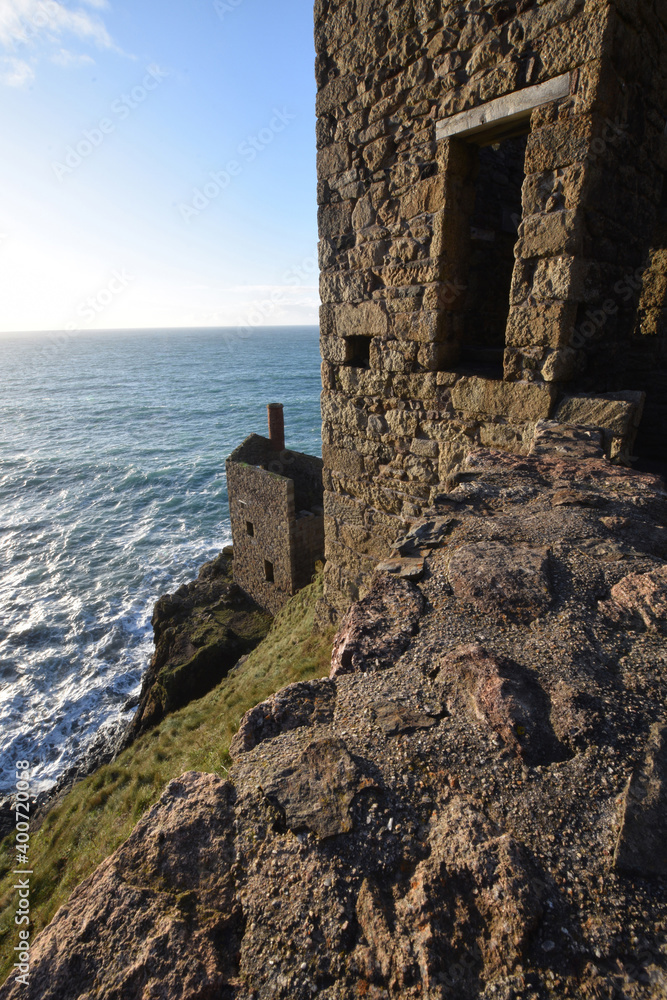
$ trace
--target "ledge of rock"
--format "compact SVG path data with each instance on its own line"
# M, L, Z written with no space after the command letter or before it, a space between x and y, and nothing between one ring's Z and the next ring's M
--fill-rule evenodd
M551 590L549 580L549 552L541 547L532 547L511 542L499 542L491 540L460 546L453 551L449 564L448 577L454 593L459 600L467 601L481 610L495 610L516 614L529 621L539 616L551 599Z
M247 713L233 746L232 785L210 775L187 775L172 784L123 846L83 883L33 944L29 989L9 981L0 991L1 1000L124 998L285 1000L654 1000L667 994L667 891L665 849L665 736L667 496L661 479L616 467L589 452L577 459L575 435L564 453L554 456L475 453L456 486L393 549L425 564L418 583L379 570L368 595L349 610L337 637L330 679L292 685Z
M258 744L281 733L307 725L332 722L335 699L335 684L327 679L322 681L299 682L288 685L269 699L245 714L238 732L233 739L230 748L230 753L233 759L250 750Z
M233 787L215 776L189 773L170 783L159 802L142 819L127 841L73 892L31 949L29 987L9 981L0 991L2 997L79 998L103 1000L124 997L232 997L232 983L238 971L238 952L243 932L243 910L235 894L233 873Z
M623 800L623 819L615 854L615 863L618 868L641 873L667 875L667 725L654 724L647 745L646 757L630 778Z

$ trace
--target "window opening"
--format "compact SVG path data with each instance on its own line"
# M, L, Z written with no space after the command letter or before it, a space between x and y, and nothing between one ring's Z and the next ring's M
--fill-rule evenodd
M273 563L267 560L264 560L264 566L265 578L267 582L274 582L274 570Z
M254 531L254 526L252 522L248 521L246 521L246 531L248 536L253 537L254 537L255 532Z
M368 368L370 364L370 349L371 337L359 335L355 335L346 338L348 358L346 364L353 367Z
M463 311L463 333L458 370L464 369L490 377L502 378L506 327L510 305L510 293L514 263L514 252L522 210L522 187L525 176L526 135L506 139L480 148L474 206L470 219L470 248L467 290Z

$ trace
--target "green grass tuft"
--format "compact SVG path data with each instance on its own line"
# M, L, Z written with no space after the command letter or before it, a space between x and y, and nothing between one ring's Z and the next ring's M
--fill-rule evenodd
M226 778L231 763L228 748L245 712L288 683L325 676L329 673L333 631L319 632L314 629L314 607L322 592L322 577L293 597L276 618L266 639L251 652L245 662L208 694L171 715L141 737L116 760L78 784L48 814L39 831L32 834L30 844L32 935L43 929L74 888L128 837L140 816L158 800L167 783L189 769L217 773ZM0 843L0 983L14 963L13 949L18 937L14 919L15 908L13 835Z

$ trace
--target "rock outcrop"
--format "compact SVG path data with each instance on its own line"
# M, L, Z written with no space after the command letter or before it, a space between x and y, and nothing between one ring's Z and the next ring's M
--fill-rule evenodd
M272 618L232 582L232 550L230 546L200 569L196 580L182 586L173 594L162 595L155 604L152 617L155 651L142 681L142 687L131 722L119 721L99 732L79 759L62 773L52 788L40 793L31 802L32 829L38 829L49 810L78 782L113 760L142 733L159 722L164 716L212 690L237 662L254 648L268 633ZM13 798L0 799L0 840L14 829Z
M394 572L380 572L366 598L351 607L339 630L330 678L292 685L246 715L232 748L231 781L193 772L172 783L127 841L78 889L32 946L29 988L8 982L0 991L1 1000L116 1000L235 998L239 1000L451 1000L656 1000L667 995L665 824L667 800L665 735L667 494L660 479L620 469L597 457L576 458L575 437L566 458L479 452L469 458L459 483L393 549ZM423 561L421 579L406 580L399 572L402 558Z
M137 711L124 736L123 745L127 745L141 733L158 722L168 713L203 695L213 688L243 656L250 652L267 634L271 620L270 615L262 610L233 583L231 549L201 567L197 580L181 586L175 593L162 596L155 605L152 620L154 632L155 652L144 678Z
M159 803L148 812L125 843L73 892L67 904L61 907L46 933L39 936L32 953L29 990L20 984L15 995L56 998L77 997L92 1000L132 997L174 997L225 998L234 996L230 985L238 968L238 953L243 931L243 913L236 897L233 870L234 843L233 826L235 792L231 785L215 776L190 772L169 784Z

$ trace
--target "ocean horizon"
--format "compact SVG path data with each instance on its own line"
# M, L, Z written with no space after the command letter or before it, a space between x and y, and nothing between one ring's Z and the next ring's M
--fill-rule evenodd
M0 411L0 796L11 790L16 759L28 759L35 765L33 789L45 790L82 755L99 732L132 715L123 706L137 694L153 649L151 619L154 600L189 580L231 540L224 460L249 432L266 433L266 403L284 403L287 447L321 455L319 328L315 327L248 327L5 334L0 339L4 388Z

